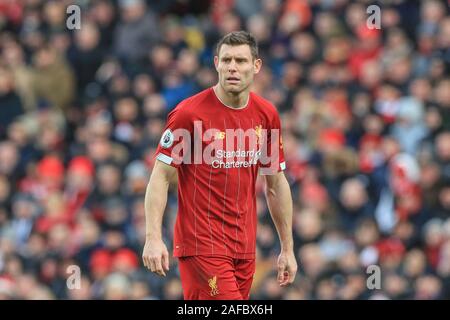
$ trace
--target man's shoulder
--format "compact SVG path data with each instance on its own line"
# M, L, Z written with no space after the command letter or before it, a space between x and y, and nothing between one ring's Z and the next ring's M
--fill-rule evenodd
M257 107L259 110L270 115L277 115L278 113L277 109L272 102L253 92L251 92L251 97L253 101L253 102Z
M181 101L174 110L177 109L188 109L184 111L186 111L190 109L195 108L201 104L205 99L209 99L211 94L210 89L211 88L208 88L202 91Z
M199 104L206 99L212 98L211 97L211 88L208 88L201 91L194 95L183 100L180 104L195 106Z
M183 115L187 116L193 114L201 103L210 97L210 88L209 88L200 92L181 101L171 112L172 114Z

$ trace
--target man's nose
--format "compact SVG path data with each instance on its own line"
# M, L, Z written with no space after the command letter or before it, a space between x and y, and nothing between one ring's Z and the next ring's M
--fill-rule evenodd
M236 62L234 60L235 59L231 60L231 61L228 66L228 70L231 71L236 71Z

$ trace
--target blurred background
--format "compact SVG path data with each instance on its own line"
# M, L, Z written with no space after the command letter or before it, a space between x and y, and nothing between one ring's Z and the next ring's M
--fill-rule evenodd
M276 259L279 252L278 240L262 193L263 185L258 179L258 209L257 268L251 295L253 299L450 299L450 21L448 1L377 1L381 9L381 30L366 28L367 8L374 1L320 0L114 0L47 1L41 0L0 0L0 299L181 299L182 293L176 261L172 258L169 276L161 279L142 267L141 256L145 236L144 195L156 147L167 115L181 100L215 84L217 76L213 67L214 44L226 33L243 28L253 33L259 42L263 65L252 90L273 102L281 114L288 179L294 198L294 240L300 271L293 286L281 290L276 281ZM170 251L177 206L176 189L171 189L162 232ZM81 8L81 30L68 30L66 8L73 3ZM376 264L381 268L381 290L368 290L366 267ZM69 290L66 284L70 264L81 268L81 289Z

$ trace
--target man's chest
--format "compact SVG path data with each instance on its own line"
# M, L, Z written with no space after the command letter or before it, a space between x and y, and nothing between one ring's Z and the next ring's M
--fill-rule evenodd
M223 149L226 147L232 150L243 149L247 149L253 146L257 147L262 141L262 139L269 126L266 120L260 115L253 113L225 115L221 113L207 117L199 117L194 120L194 124L193 137L195 142L201 142L202 149L215 146L216 148Z
M264 117L256 113L250 113L222 114L219 113L206 116L200 116L194 120L193 140L194 144L194 164L204 164L208 168L211 166L216 169L249 168L249 169L257 164L261 151L262 144L264 140L268 125Z

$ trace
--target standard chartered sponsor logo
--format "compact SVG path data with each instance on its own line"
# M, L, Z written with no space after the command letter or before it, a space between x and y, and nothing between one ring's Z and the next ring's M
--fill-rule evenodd
M237 161L225 162L218 160L213 160L211 166L216 169L220 169L241 168L241 167L246 168L250 167L253 163L254 166L256 163L254 163L246 161Z
M225 158L244 157L254 157L256 153L260 154L261 153L258 149L258 151L252 150L242 150L238 149L240 150L225 151L227 150L217 150L216 152L217 158Z
M238 168L242 167L247 168L252 165L256 165L261 155L261 150L237 150L235 151L217 150L216 155L217 160L213 160L211 164L213 168L221 169ZM235 161L228 161L229 158L233 159L236 157L245 157L249 160ZM227 160L225 161L221 159Z

